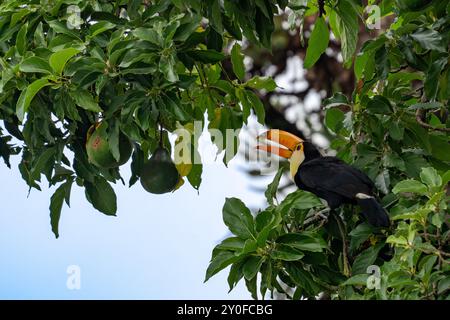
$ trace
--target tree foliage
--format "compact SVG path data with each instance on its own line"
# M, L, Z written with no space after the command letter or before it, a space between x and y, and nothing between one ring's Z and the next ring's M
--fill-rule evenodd
M131 164L132 176L129 182L130 187L139 179L144 163L162 141L165 148L171 149L167 134L180 127L193 132L193 122L198 121L204 125L206 116L211 130L240 129L253 110L262 124L264 120L264 108L253 90L264 89L271 92L276 87L272 79L261 77L244 80L244 59L239 45L235 43L230 53L237 79L233 81L223 74L221 61L225 59L224 48L245 37L259 45L269 46L273 25L272 16L278 11L278 6L285 7L285 1L271 2L260 1L245 3L213 0L205 1L102 1L68 0L16 1L2 1L0 8L0 117L5 125L0 130L0 155L10 167L9 156L20 154L22 158L19 168L23 178L30 188L40 189L42 174L51 186L58 186L50 204L52 230L58 237L58 224L64 199L68 206L73 183L85 188L87 200L98 210L108 215L115 215L117 206L114 191L110 184L122 180L119 169L99 167L88 161L85 145L91 128L101 122L104 137L115 160L120 158L119 137L123 134L133 141L134 149ZM198 161L179 164L178 169L194 188L198 189L201 182L202 165ZM225 164L235 155L237 148L226 148L229 141L214 140L220 151L225 150L224 160ZM196 141L192 141L192 157L199 157Z
M449 298L448 190L450 157L448 107L450 79L449 52L450 7L446 1L383 0L377 2L382 16L390 25L358 48L359 25L364 23L364 6L356 0L246 0L170 0L148 1L126 0L107 1L99 0L5 0L0 5L0 120L0 155L8 167L12 156L21 156L19 170L28 187L40 190L43 176L55 190L50 202L51 227L56 237L63 204L69 205L72 186L84 187L87 199L97 209L107 215L116 215L116 196L111 184L122 180L119 168L102 168L89 162L85 146L88 135L100 121L112 155L117 162L121 157L119 141L123 134L133 143L130 186L136 183L148 158L160 144L171 150L168 133L183 128L194 134L193 121L199 121L210 129L241 129L253 111L260 123L265 123L265 109L259 95L277 89L274 80L264 76L247 77L241 44L246 43L270 49L275 16L287 9L290 22L304 21L304 17L315 17L315 26L310 34L304 64L311 68L325 53L332 35L340 40L343 65L353 68L357 81L351 97L337 92L323 102L326 126L333 138L330 146L340 158L362 169L375 181L381 200L394 222L389 230L376 230L360 220L356 208L344 207L338 215L325 218L318 212L325 207L317 198L306 192L296 191L279 202L274 199L282 171L266 191L268 207L253 215L243 202L235 198L227 199L223 209L224 222L233 234L214 249L205 279L230 266L228 281L231 289L243 278L254 299L268 292L284 294L290 298L314 298L318 296L347 299ZM177 188L186 180L197 190L201 184L202 164L195 162L176 165L182 179ZM367 268L372 265L380 266L380 289L367 288ZM225 147L230 143L225 136L223 141L213 140L227 165L238 149ZM199 157L195 138L192 142L192 157ZM230 60L232 73L223 65Z
M448 97L450 8L447 2L434 1L415 6L413 1L381 1L382 16L395 18L386 30L363 44L359 52L355 54L358 31L358 20L363 14L363 7L352 1L327 2L325 8L329 29L340 39L344 64L354 69L357 82L352 96L348 97L338 92L324 101L325 125L334 136L330 144L339 157L363 170L374 180L384 207L388 210L394 224L387 230L374 229L358 216L358 209L349 206L341 209L338 216L323 217L321 213L325 206L308 192L296 191L278 203L274 202L280 171L265 192L269 206L260 210L252 221L244 204L239 199L227 199L223 211L224 222L235 236L226 239L213 250L211 263L206 274L206 280L231 264L228 280L231 291L242 278L253 297L265 297L267 292L283 294L292 299L321 297L339 299L449 299L449 246L448 193L450 150L449 142ZM328 37L323 35L324 17L317 17L314 29L310 36L304 65L309 68L327 48ZM246 220L230 219L230 215L237 216L237 212L245 212ZM244 224L251 233L241 234L234 231ZM312 8L292 8L302 16ZM308 1L308 6L314 7L315 1Z

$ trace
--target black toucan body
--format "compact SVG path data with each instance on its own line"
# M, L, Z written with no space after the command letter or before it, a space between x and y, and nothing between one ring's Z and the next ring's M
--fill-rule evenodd
M390 223L388 215L384 209L379 203L373 193L374 185L370 178L360 170L349 165L335 157L323 156L310 144L290 133L280 130L270 130L264 134L264 138L279 143L287 149L269 145L259 145L258 148L273 153L277 154L282 157L289 159L290 165L291 176L298 188L312 193L325 200L332 211L343 204L358 204L362 209L362 213L369 223L377 227L388 227Z

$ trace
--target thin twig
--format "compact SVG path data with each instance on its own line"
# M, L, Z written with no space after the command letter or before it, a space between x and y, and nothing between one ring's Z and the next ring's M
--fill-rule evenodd
M340 233L342 238L343 244L343 266L344 270L343 271L344 275L348 277L352 275L349 268L348 257L347 253L348 249L346 238L345 227L342 220L338 214L335 215L337 221Z
M422 109L418 109L416 112L415 117L416 115L416 120L418 123L420 125L425 128L437 131L448 132L450 132L450 128L442 128L436 127L424 122L423 120L425 116L426 112Z

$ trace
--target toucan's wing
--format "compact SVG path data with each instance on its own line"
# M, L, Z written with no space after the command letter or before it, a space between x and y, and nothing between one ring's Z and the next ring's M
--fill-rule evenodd
M314 189L323 192L331 192L353 200L357 193L362 193L370 195L374 185L372 181L361 171L353 167L334 157L321 157L307 162L301 165L297 173L296 178L308 188L314 190Z

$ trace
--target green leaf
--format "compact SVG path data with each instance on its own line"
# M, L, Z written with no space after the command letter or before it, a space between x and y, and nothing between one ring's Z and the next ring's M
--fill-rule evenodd
M18 23L26 16L32 12L27 7L16 12L11 15L11 22L10 20L9 28L11 28L15 26Z
M256 224L256 228L258 232L257 241L257 247L264 247L269 236L272 231L279 225L282 220L280 214L271 210L266 210L259 213L255 220Z
M287 272L294 283L299 287L304 288L305 292L309 297L313 297L317 295L321 290L321 288L317 282L312 276L310 272L304 270L300 263L296 262L285 262L284 265Z
M51 198L50 209L50 221L53 233L57 239L59 236L59 224L61 213L63 202L70 194L70 192L73 181L74 180L70 179L65 182L58 187L54 193Z
M400 182L396 184L392 191L395 195L401 192L410 192L420 194L426 194L427 192L427 188L425 185L418 181L413 179L409 179L401 181Z
M227 198L223 207L223 218L224 222L228 227L232 233L239 237L243 239L248 239L252 238L255 239L255 230L254 219L249 210L242 201L236 198Z
M108 30L113 29L116 25L108 21L100 21L92 25L91 25L89 29L90 35L92 37L94 37Z
M192 51L187 51L186 54L196 61L198 61L204 63L213 63L213 64L221 61L225 59L225 55L223 53L215 51L216 50L190 50Z
M350 251L353 252L359 248L359 246L369 238L369 236L373 234L373 230L371 226L367 223L361 223L348 234L351 236L350 245Z
M191 118L189 114L183 109L181 102L176 95L172 94L165 94L160 101L164 104L167 109L178 121L182 121L183 122L191 120Z
M163 46L163 41L164 41L162 37L157 31L153 29L143 28L137 28L133 31L133 35L138 38L152 43L159 46Z
M388 114L392 113L392 106L389 100L383 96L379 95L375 95L367 104L367 110L372 113L375 114Z
M359 54L358 54L355 59L354 68L354 72L357 79L361 79L366 66L370 56L370 54L366 52L364 52Z
M324 53L328 46L329 40L329 31L324 18L319 16L316 20L314 27L309 40L305 58L304 63L304 68L309 68L313 66L323 53Z
M340 109L336 108L331 108L326 111L325 120L325 125L326 125L328 129L335 133L339 133L340 129L342 129L343 125L343 122L345 118L345 114Z
M50 148L46 148L39 156L39 157L36 162L33 166L30 173L30 179L34 180L38 180L40 176L41 172L45 171L47 167L53 167L54 157L57 148L51 147Z
M264 261L263 257L257 256L250 256L252 257L248 258L243 266L243 273L244 277L246 280L250 280L254 277L255 277Z
M220 0L213 0L211 7L211 14L212 20L210 20L212 23L213 28L214 28L217 33L222 34L223 32L222 16L221 11L221 4Z
M426 73L426 78L424 84L424 90L427 98L432 101L436 99L437 94L439 86L439 79L441 72L447 63L447 57L443 57L435 60L430 65Z
M50 208L50 219L52 230L52 231L57 239L59 236L59 223L61 212L62 206L64 201L65 193L65 187L63 183L62 185L58 187L54 193L51 198Z
M389 134L392 139L398 141L402 140L404 135L404 128L397 120L396 122L392 122L390 126L389 127Z
M281 215L283 217L290 213L293 209L308 209L320 206L323 206L322 202L316 196L311 193L304 191L299 190L289 194L280 204L277 208L277 210Z
M353 55L356 49L358 38L359 28L358 19L358 15L352 4L348 0L343 0L338 2L336 9L337 14L336 19L337 27L341 42L341 51L343 58L345 67L349 67L352 61Z
M325 241L319 234L305 231L300 233L288 233L281 236L277 239L277 243L284 244L303 251L321 252L328 247L327 243Z
M273 91L278 87L273 79L274 78L264 76L264 77L259 76L255 76L249 80L245 83L245 85L251 88L258 90L265 90L269 92Z
M392 244L400 246L406 246L408 243L407 239L403 236L399 236L391 235L386 239L386 243Z
M39 73L52 74L52 70L48 62L44 59L36 56L33 56L26 59L20 64L19 69L20 71L28 73Z
M420 177L423 183L430 187L437 187L441 186L442 182L442 180L438 173L436 169L432 167L428 167L426 168L422 168L420 175Z
M82 108L89 111L96 112L101 112L102 110L92 96L89 91L85 90L79 90L75 91L69 91L70 96L71 96L76 104L77 105Z
M363 286L367 285L367 281L369 276L369 274L365 273L367 274L359 274L355 275L348 279L340 285L346 286L344 285L359 286Z
M26 50L27 46L27 36L26 38L28 27L28 22L22 25L22 26L18 32L16 38L16 46L18 53L22 56L23 56Z
M323 103L326 109L328 109L339 106L344 105L350 106L350 102L348 100L347 96L339 92L335 93L334 92L333 96L324 100Z
M242 251L245 245L246 241L238 237L230 237L225 239L222 242L216 246L216 248L221 250L238 251Z
M450 277L445 277L445 278L440 280L438 284L438 294L442 294L450 289Z
M115 216L117 209L117 200L116 195L113 189L109 183L103 178L95 177L95 183L91 183L85 180L85 190L87 199L91 202L94 208L107 215Z
M237 43L235 43L231 51L231 57L232 67L234 72L238 79L243 80L244 80L245 76L244 56L241 52L241 46Z
M251 113L252 105L248 98L246 91L240 87L235 88L235 94L236 96L239 100L242 106L242 113L243 119L245 124L247 124L248 117L249 117Z
M249 280L245 279L245 282L247 289L251 294L252 298L256 300L258 299L257 292L257 278L255 275L255 277Z
M210 278L225 268L239 259L235 254L229 251L220 251L212 260L209 265L207 269L204 282L208 281Z
M257 95L251 91L247 90L246 89L245 94L248 100L251 104L254 111L256 115L258 122L264 125L265 123L265 109L263 104Z
M450 170L446 171L442 176L442 185L445 185L450 182Z
M179 80L179 77L177 72L176 71L176 64L175 60L173 56L162 56L159 63L159 67L160 71L164 74L166 79L171 82L175 82Z
M379 252L384 245L384 243L380 243L376 245L371 247L370 247L357 256L353 263L352 268L352 274L354 275L361 274L365 274L367 270L367 266L368 267L374 263L377 257Z
M255 25L255 30L258 36L260 43L266 48L270 50L271 48L271 42L272 34L275 28L274 25L274 21L272 11L269 18L266 16L259 7L256 8ZM251 28L244 28L244 35L253 42L257 42L257 39L251 39L255 37L253 31Z
M61 75L67 62L80 51L74 48L66 48L52 54L49 59L49 63L55 74L60 75Z
M187 177L188 180L191 185L194 189L198 190L200 186L202 180L201 177L203 169L203 168L202 164L193 164L192 168Z
M435 50L441 52L447 52L447 45L442 36L438 31L429 29L424 29L415 32L409 36L419 43L424 49Z
M52 85L47 78L42 78L35 81L28 86L21 94L17 102L16 109L16 114L20 122L22 122L31 102L37 93L46 86Z
M449 135L445 136L441 135L440 136L434 135L428 135L431 146L432 151L432 155L437 159L445 161L450 161L450 146L448 136Z
M268 185L266 190L265 192L265 196L269 205L273 205L274 204L273 199L276 199L276 194L278 189L279 183L283 173L284 169L283 167L280 167L277 172L272 182Z
M227 280L227 281L229 285L229 292L233 291L232 290L242 278L243 276L242 268L245 261L246 260L241 260L237 262L232 264Z
M299 250L291 246L282 244L278 244L276 248L270 253L272 259L278 260L289 261L296 261L301 259L304 257L304 253L303 253Z

